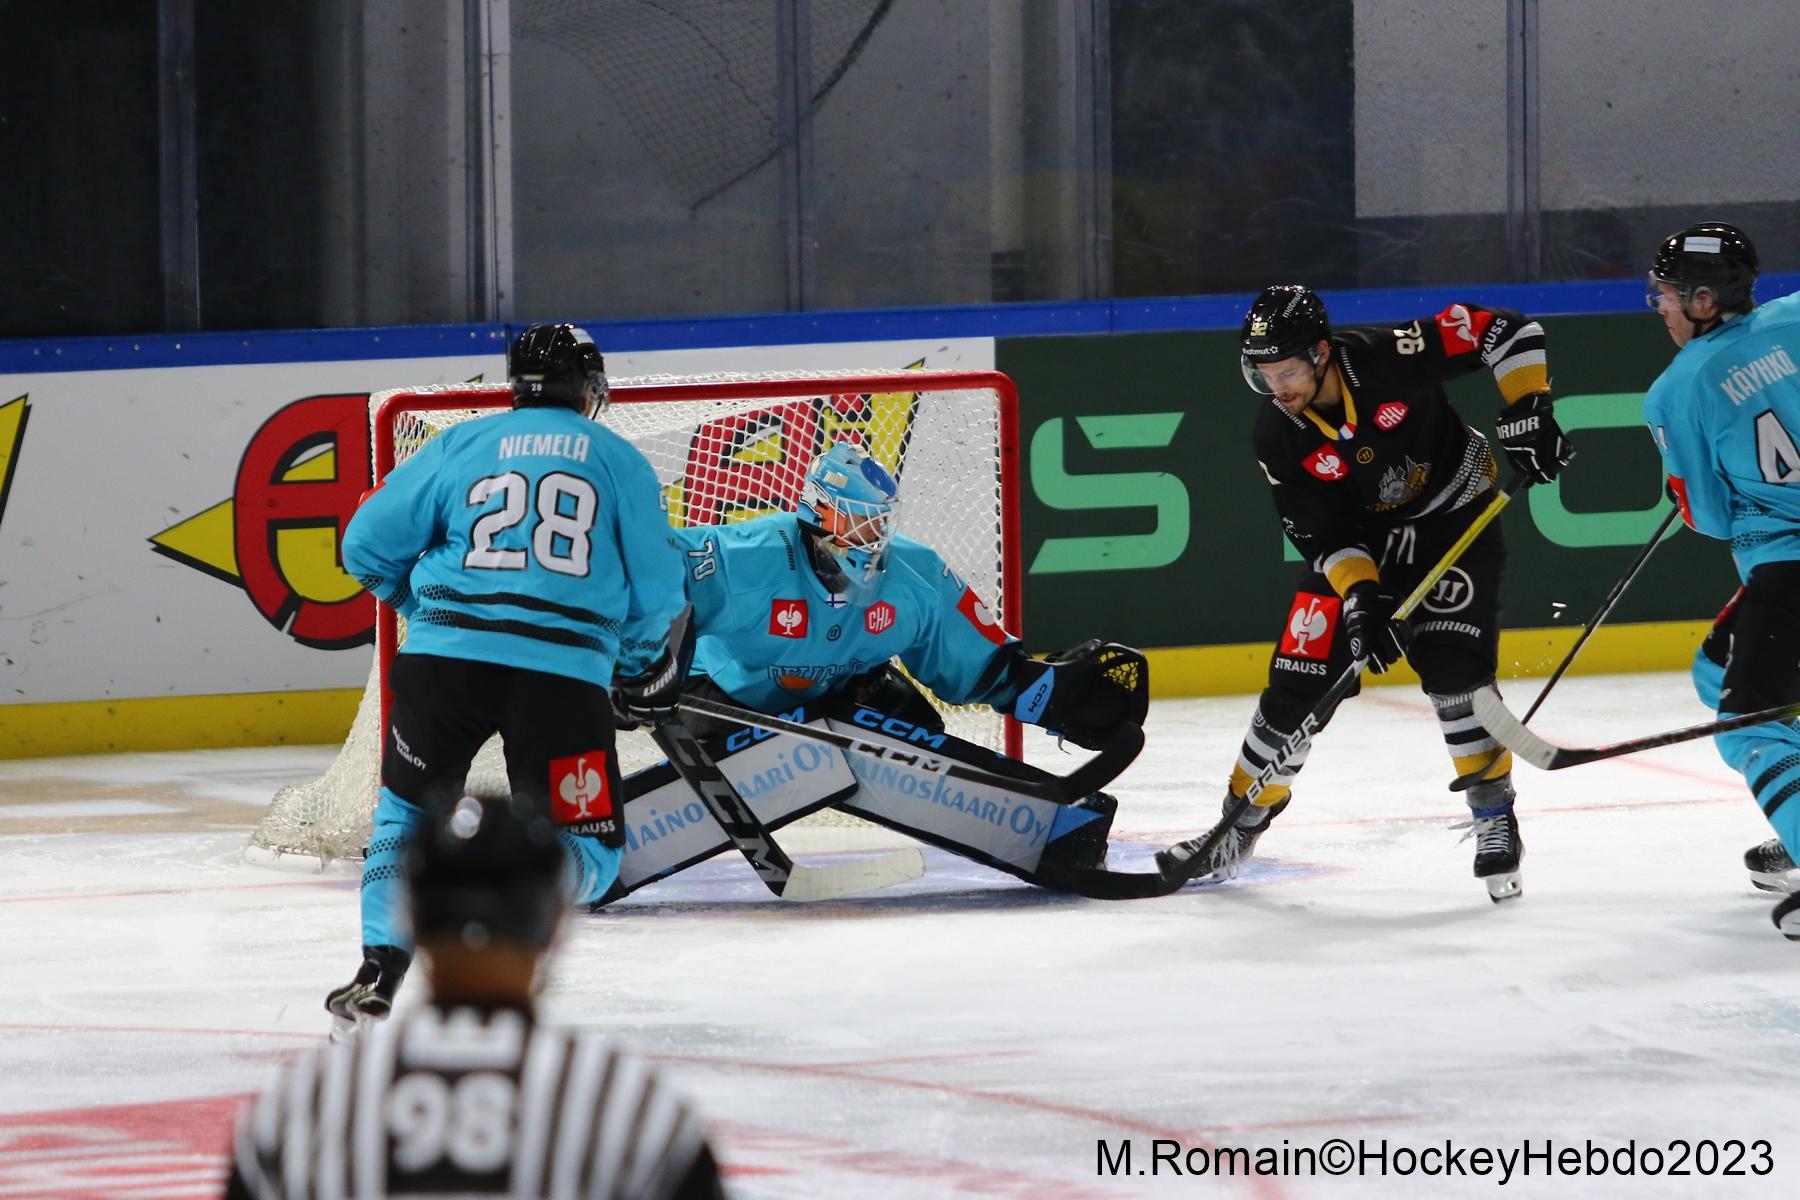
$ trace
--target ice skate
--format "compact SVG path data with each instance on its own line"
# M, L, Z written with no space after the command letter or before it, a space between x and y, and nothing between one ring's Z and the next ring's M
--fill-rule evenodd
M1792 893L1800 889L1800 871L1779 838L1772 838L1744 852L1744 863L1753 886L1764 891L1778 893Z
M1484 810L1476 814L1465 837L1473 837L1477 842L1473 868L1474 875L1486 884L1490 897L1496 903L1522 895L1521 865L1524 849L1513 809L1509 807L1500 810Z
M329 992L324 1005L334 1018L333 1040L340 1040L354 1030L360 1019L383 1020L391 1013L394 996L410 964L410 955L394 946L364 947L364 959L354 979L350 983Z
M1251 806L1226 833L1212 851L1205 869L1193 878L1202 883L1216 883L1235 878L1244 864L1252 857L1257 843L1272 821L1289 803L1285 799L1269 808ZM1234 801L1235 797L1228 795L1225 802L1227 809Z
M1772 913L1772 918L1776 928L1791 941L1800 941L1800 892L1791 892L1776 905Z

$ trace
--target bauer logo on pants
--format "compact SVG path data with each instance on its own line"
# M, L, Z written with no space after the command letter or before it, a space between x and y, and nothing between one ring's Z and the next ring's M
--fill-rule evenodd
M607 750L595 750L581 755L552 759L549 765L552 819L556 825L565 826L613 818L613 806L608 783Z
M1284 629L1278 652L1284 656L1323 660L1329 657L1342 600L1337 597L1303 592L1297 594Z
M795 639L806 638L808 631L808 613L805 601L777 599L772 602L768 632L772 635Z

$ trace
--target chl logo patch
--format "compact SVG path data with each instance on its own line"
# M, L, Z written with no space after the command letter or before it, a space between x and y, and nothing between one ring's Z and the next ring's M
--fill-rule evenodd
M611 820L614 813L606 769L607 750L594 750L580 755L552 759L549 766L553 823L562 826L578 825L593 821Z
M768 632L776 636L795 639L806 638L808 631L808 613L805 601L776 599L772 602Z
M1320 448L1302 461L1302 466L1317 478L1330 482L1339 481L1347 477L1347 467L1343 459L1333 447L1327 446Z
M1431 594L1421 602L1424 609L1437 614L1452 614L1466 609L1473 600L1475 590L1472 580L1462 568L1451 566L1440 579Z
M1373 417L1374 424L1384 431L1391 430L1403 421L1409 409L1405 404L1398 402L1387 402L1378 407Z
M868 633L878 635L892 627L896 618L896 610L891 603L883 601L867 609L865 617L865 627Z
M1297 594L1285 626L1278 651L1283 656L1322 660L1329 658L1342 601L1339 597L1303 592Z

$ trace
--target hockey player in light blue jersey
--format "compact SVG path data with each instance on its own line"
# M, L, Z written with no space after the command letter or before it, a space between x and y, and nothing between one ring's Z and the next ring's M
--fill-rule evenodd
M1800 363L1800 294L1757 305L1752 295L1759 262L1751 241L1733 225L1709 222L1689 226L1665 240L1654 258L1647 296L1679 350L1646 397L1645 418L1666 466L1670 489L1688 525L1704 535L1729 541L1742 584L1697 655L1693 670L1698 692L1724 718L1800 700ZM1800 941L1800 892L1795 892L1794 854L1800 853L1800 730L1791 722L1774 722L1724 733L1715 739L1723 759L1742 774L1779 838L1754 848L1744 856L1757 887L1791 893L1774 909L1775 924L1789 937Z
M681 647L666 647L672 621L684 607L681 560L672 547L653 470L637 449L590 418L607 402L603 359L589 336L573 326L536 325L526 330L508 351L514 412L457 424L427 442L367 495L343 534L345 569L408 621L408 635L391 668L392 699L381 761L381 788L364 867L362 901L364 962L353 982L330 993L326 1006L339 1020L385 1016L410 961L411 938L400 902L400 866L407 843L426 816L457 801L474 754L493 733L501 734L513 793L551 818L569 858L576 901L594 901L613 885L625 841L610 689L615 683L643 703L676 691L683 673Z
M925 734L943 727L938 712L890 662L897 661L945 703L988 705L1090 748L1102 746L1124 723L1142 725L1148 702L1147 663L1136 650L1096 640L1045 660L1034 660L932 548L893 532L899 492L890 474L857 445L838 441L812 461L797 511L674 531L686 563L686 595L693 608L695 648L687 692L790 718L855 721L862 736L872 710ZM1057 865L1094 867L1103 855L1114 802L1099 795L1072 809L1010 795L978 797L891 779L861 755L830 752L831 769L805 771L821 758L784 735L765 742L762 735L684 715L684 722L704 736L726 735L727 752L753 748L769 762L740 785L754 808L768 778L812 786L793 805L836 805L1035 882L1052 884ZM628 848L619 894L694 860L702 848L689 827L671 830L663 818L684 794L665 765L626 779ZM1036 771L967 743L937 749L990 771ZM793 816L792 805L758 813L772 827ZM727 775L746 768L722 758ZM796 746L791 762L777 748ZM793 762L811 777L800 781Z

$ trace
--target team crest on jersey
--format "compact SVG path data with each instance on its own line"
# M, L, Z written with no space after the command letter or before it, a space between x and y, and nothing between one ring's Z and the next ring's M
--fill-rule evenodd
M808 610L804 600L777 599L772 602L768 632L775 636L796 639L806 638L808 631Z
M1453 304L1438 315L1436 321L1446 356L1453 356L1474 351L1480 347L1482 335L1486 332L1493 318L1492 314L1487 312L1473 312L1465 305Z
M976 629L982 636L995 645L1003 645L1007 639L1006 632L971 587L965 587L956 608Z
M883 601L867 609L865 616L865 627L868 633L878 635L892 627L896 618L896 610L891 603Z
M1372 419L1375 425L1385 431L1392 430L1404 419L1408 411L1408 406L1399 402L1387 402L1377 408Z
M1284 629L1278 652L1282 656L1321 660L1329 657L1342 601L1339 597L1303 592L1297 594Z
M1333 482L1344 479L1347 475L1347 466L1342 457L1333 447L1323 446L1301 461L1302 465L1309 473L1322 480Z
M560 826L574 826L600 821L610 822L614 815L606 767L608 751L601 749L578 755L551 759L549 766L550 790L553 822Z
M1429 478L1430 464L1420 464L1407 457L1401 465L1390 467L1382 474L1377 487L1377 502L1374 506L1376 511L1384 511L1404 505L1417 497L1423 490Z

